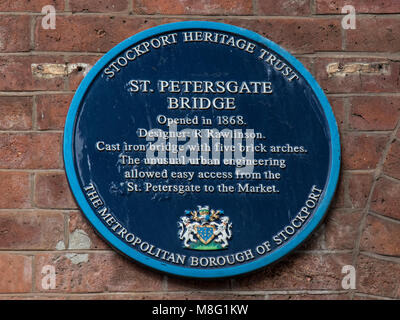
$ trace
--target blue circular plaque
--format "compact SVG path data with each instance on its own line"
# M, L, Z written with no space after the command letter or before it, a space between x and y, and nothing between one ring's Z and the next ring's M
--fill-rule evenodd
M214 278L238 275L266 266L287 254L305 240L321 221L333 196L337 183L340 164L340 144L336 121L326 97L316 81L298 60L276 44L251 31L225 24L210 22L181 22L158 26L135 35L116 46L101 58L83 80L72 101L66 122L64 136L64 161L69 184L81 210L100 235L115 249L136 261L153 268L175 275L200 278Z

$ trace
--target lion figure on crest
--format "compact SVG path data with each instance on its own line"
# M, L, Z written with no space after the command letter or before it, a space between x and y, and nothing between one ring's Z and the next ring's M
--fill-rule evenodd
M219 224L215 222L211 222L210 225L214 225L216 228L214 234L217 238L214 241L219 243L222 242L221 246L224 248L228 245L228 241L232 236L231 227L232 229L232 224L233 223L229 222L229 217L220 217L221 223Z
M181 228L179 232L179 238L180 240L184 240L184 243L183 241L185 247L189 247L188 241L195 242L197 242L193 235L194 234L196 233L195 227L200 224L197 222L190 223L190 218L184 216L182 217L181 218L181 222L178 222L179 227Z

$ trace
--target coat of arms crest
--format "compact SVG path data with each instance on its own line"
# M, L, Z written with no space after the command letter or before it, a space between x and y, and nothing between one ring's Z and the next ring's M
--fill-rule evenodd
M218 250L228 248L228 240L230 240L232 236L232 224L229 220L229 216L224 216L224 210L210 210L209 206L198 206L198 210L191 211L189 210L185 210L185 216L180 217L180 221L177 223L180 229L178 234L181 241L182 239L184 248L199 250Z

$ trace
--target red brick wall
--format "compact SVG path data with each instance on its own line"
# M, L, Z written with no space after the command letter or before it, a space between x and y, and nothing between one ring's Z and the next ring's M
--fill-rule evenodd
M232 299L241 298L264 299L333 299L400 298L400 130L400 0L91 0L0 0L0 298L47 298L54 299L121 298L136 299L169 298ZM214 281L183 280L157 273L127 260L114 252L96 235L80 213L70 193L64 173L61 149L64 120L73 94L88 68L117 43L141 30L164 23L184 20L203 20L220 21L247 28L263 35L281 45L300 59L316 78L329 98L340 128L343 157L340 181L336 195L326 220L306 243L279 263L244 277ZM342 29L341 7L351 3L356 9L356 29ZM42 6L52 4L57 11L55 30L42 28ZM344 265L353 265L356 269L356 289L346 290L340 285L344 276L341 272ZM44 289L42 285L46 265L54 266L56 273L55 289Z

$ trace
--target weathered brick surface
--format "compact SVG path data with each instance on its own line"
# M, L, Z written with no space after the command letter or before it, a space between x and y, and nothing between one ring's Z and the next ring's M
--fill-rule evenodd
M0 198L0 208L27 208L31 207L30 185L30 177L29 173L23 172L16 172L4 171L0 173L0 194L2 195Z
M354 173L349 176L348 181L348 186L349 206L352 208L363 208L366 206L369 195L372 187L373 179L372 174L366 173Z
M172 291L182 291L205 290L216 290L214 291L229 290L230 288L230 283L229 279L205 280L206 281L199 280L183 279L171 277L168 277L168 286L167 290Z
M379 218L372 216L368 216L366 221L366 225L361 239L361 250L369 251L372 252L388 256L400 256L400 222L393 222L385 219Z
M184 292L182 293L172 293L153 295L142 295L141 299L148 300L156 299L169 300L195 300L199 301L208 300L218 300L216 301L223 300L265 300L265 295L256 293L252 295L253 294L248 294L226 293L227 292L221 293L215 292L211 294L206 292L201 293L193 292Z
M58 18L57 22L60 27L55 30L43 30L37 20L36 27L36 50L65 51L78 51L103 52L108 50L123 40L142 30L164 23L187 20L189 19L171 19L131 17L111 17L107 16L93 17L71 16ZM228 19L211 19L215 21L228 23L256 31L295 53L305 53L326 50L339 50L342 44L339 19L326 18L317 20L292 18L282 19L264 19L242 20ZM83 39L75 35L82 33L89 35ZM315 34L313 38L307 38L310 33Z
M128 4L130 0L70 0L69 3L70 10L73 12L122 12L128 10Z
M65 300L69 299L65 296L49 295L27 294L26 294L24 295L2 295L0 296L0 300Z
M340 290L342 277L341 270L343 265L347 265L351 263L351 256L343 254L326 254L322 255L316 254L291 254L289 257L252 275L237 279L234 283L233 289L238 290L296 290L300 289L311 290L318 290L322 289L327 290Z
M334 208L339 208L344 206L345 198L345 188L347 185L347 181L344 175L340 175L339 178L339 179L335 193L335 194L331 202L331 207Z
M69 211L69 222L68 226L69 236L69 247L74 246L74 249L76 249L83 246L87 247L87 243L90 246L86 249L109 249L109 245L105 243L103 239L96 233L94 229L83 215L82 211ZM81 239L86 243L82 244L78 243L74 245L72 242L75 239L79 241L80 237L81 238L83 233L83 237L86 237L90 240L88 242L86 238Z
M269 295L268 299L271 300L347 300L351 297L349 296L351 295L343 293L345 294L286 294L288 295L282 294L275 294Z
M64 0L2 0L0 3L0 11L15 12L41 12L43 7L47 5L52 5L58 11L64 10L64 6L65 2Z
M25 134L15 133L4 133L0 135L0 168L25 169L45 169L60 168L61 134L57 133L35 134L30 133Z
M344 169L375 169L381 157L381 155L388 140L388 136L384 134L369 134L350 133L342 135L342 164Z
M0 98L0 130L28 130L32 128L32 106L33 102L32 97L10 97L4 96Z
M133 11L138 14L154 14L177 15L185 15L183 14L192 15L251 15L253 12L253 2L250 0L237 0L234 4L229 0L220 0L216 1L208 0L133 0Z
M51 292L97 292L156 291L162 290L162 276L158 273L149 270L130 262L125 258L113 252L106 253L102 253L78 253L38 254L35 259L36 281L36 291L48 291L41 288L41 284L42 278L41 271L44 265L51 265L55 266L57 274L56 281L56 288Z
M400 42L398 41L400 34L400 25L397 18L380 18L375 17L371 18L358 18L356 23L357 23L356 29L347 29L346 49L349 51L370 51L393 52L398 52L400 49Z
M64 89L64 80L62 76L51 76L49 77L39 76L40 72L40 67L41 63L59 63L63 64L64 62L62 57L40 56L9 56L0 56L0 91L15 91L56 90L56 91ZM32 70L39 71L39 73L32 72L34 71ZM34 68L33 65L38 65Z
M76 90L82 80L90 70L90 69L101 57L101 55L97 55L83 56L77 55L79 56L73 56L68 58L67 61L70 68L70 72L68 75L68 85L70 90Z
M400 263L370 257L364 255L360 255L358 262L357 287L357 291L364 293L395 298L400 298L399 284L400 280Z
M331 211L327 219L326 225L325 236L325 243L327 249L336 249L340 250L353 249L357 238L359 225L361 220L362 214L360 210L337 209L332 211Z
M29 51L30 49L30 18L27 14L26 16L19 15L17 16L2 16L0 20L0 52L6 52Z
M397 140L393 140L390 146L390 148L387 156L385 160L383 169L384 171L387 175L397 179L400 179L400 142Z
M400 190L400 182L394 181L384 177L381 177L377 182L375 186L371 201L371 210L377 213L396 219L400 219L400 196L399 198Z
M355 9L357 13L400 13L400 3L396 0L382 0L378 1L374 0L316 0L316 12L323 14L341 14L342 8L346 5L352 5Z
M339 129L343 129L345 125L346 112L345 109L344 104L344 100L345 99L341 98L330 97L329 100L333 112Z
M318 51L336 51L341 49L342 43L341 35L340 20L335 18L323 18L319 19L303 18L270 18L268 19L254 19L248 20L228 19L221 21L252 30L277 43L293 53L310 53ZM313 33L313 37L309 36Z
M400 1L394 0L214 0L34 0L2 0L0 4L0 130L0 279L0 299L194 299L198 300L249 299L347 299L400 298L399 283L400 158L400 131L398 125L400 118L400 41ZM227 23L252 30L279 44L295 55L314 76L327 95L340 131L342 154L341 172L337 190L325 219L309 239L286 258L253 274L237 278L207 281L182 279L157 273L133 263L117 254L98 236L77 207L62 168L62 131L73 93L89 70L104 53L123 40L138 32L160 24L191 20L203 20ZM341 288L342 266L355 263L358 288L348 293ZM355 30L341 28L342 6L352 4L357 13ZM42 289L43 265L54 265L57 272L56 290ZM57 12L55 29L42 29L42 10L44 5L53 5Z
M19 250L24 250L28 249L35 250L54 250L58 242L64 240L64 216L62 212L21 211L19 212L14 210L12 211L0 211L0 249Z
M22 293L31 292L32 286L32 257L16 254L0 253L0 293Z
M64 173L56 173L37 173L35 179L35 204L40 208L76 208L76 204L74 199L69 188L68 183L66 177Z
M37 110L36 113L36 121L38 130L54 130L63 129L64 127L66 116L68 112L69 106L72 100L73 95L69 94L59 94L55 95L40 95L36 97Z
M351 109L350 113L349 124L350 128L356 130L393 130L396 126L400 113L400 97L388 97L384 96L372 97L366 97L352 97L350 100Z
M281 15L296 16L309 15L311 12L310 0L301 0L297 1L289 0L276 1L272 0L260 0L257 5L258 9L258 15Z
M84 294L74 294L73 296L69 296L67 300L198 300L196 301L205 300L265 300L265 294L259 293L249 294L231 293L227 292L221 293L213 293L197 291L198 292L158 292L150 293L152 292L134 293L118 293L96 294L82 295Z
M326 93L367 93L398 92L400 89L400 62L387 59L377 58L330 58L322 57L315 60L315 75L317 80ZM338 70L343 72L328 73L327 68L333 64L338 64ZM366 69L360 69L359 65L366 65ZM351 70L344 71L345 66Z
M70 16L61 16L57 18L57 28L53 30L46 30L42 29L40 19L36 19L35 38L35 46L36 50L47 51L68 51L83 52L87 51L92 52L105 52L109 50L120 42L140 31L157 25L162 23L161 19L151 19L139 17L103 16L91 16L74 15ZM83 38L79 35L85 35Z

